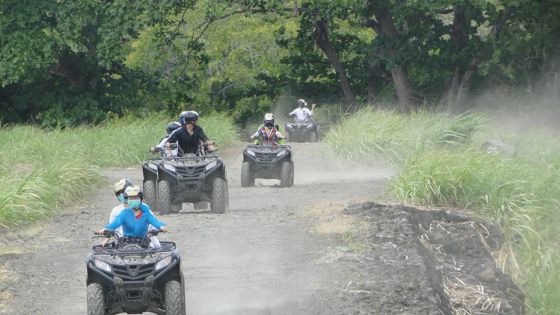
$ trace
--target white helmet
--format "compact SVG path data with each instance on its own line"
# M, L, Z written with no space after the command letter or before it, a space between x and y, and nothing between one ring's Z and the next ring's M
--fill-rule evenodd
M269 127L273 127L275 125L274 116L272 113L266 113L264 117L264 123L263 121L264 126Z
M133 185L131 185L125 189L124 196L127 200L130 197L137 197L142 199L143 198L143 194L142 190L139 186Z
M125 191L126 188L133 185L131 181L127 179L122 179L115 183L114 186L114 192L117 196Z
M297 102L299 107L307 107L307 105L306 101L302 99L298 99L298 101Z

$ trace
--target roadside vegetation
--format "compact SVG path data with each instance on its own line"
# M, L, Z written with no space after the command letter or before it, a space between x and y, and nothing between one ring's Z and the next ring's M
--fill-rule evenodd
M395 167L396 175L388 184L388 192L397 200L417 205L447 207L465 210L499 224L504 236L504 243L500 251L493 253L499 266L512 277L526 293L528 310L535 314L558 314L560 295L556 285L560 280L560 255L558 229L560 222L559 204L560 192L560 141L544 132L535 131L521 135L516 135L498 130L491 119L480 114L469 113L457 116L420 112L405 116L393 112L365 109L349 117L327 135L326 141L333 150L345 157L371 163L382 160L388 161ZM490 152L484 144L485 140L496 139L496 134L501 142L512 145Z
M86 126L71 128L46 129L30 126L17 125L0 127L0 204L0 228L21 225L49 216L57 209L63 206L73 205L87 197L92 187L101 180L100 168L138 165L144 159L150 156L147 150L158 142L165 134L165 128L170 119L163 115L155 114L140 118L130 116L111 120L96 126ZM232 119L224 114L213 114L202 118L200 122L209 137L222 147L237 140L237 131Z

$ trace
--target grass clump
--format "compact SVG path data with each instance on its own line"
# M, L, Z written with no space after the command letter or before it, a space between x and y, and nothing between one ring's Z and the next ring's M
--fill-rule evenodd
M439 146L452 146L469 141L475 131L483 127L486 119L483 115L471 113L458 116L453 116L442 114L431 114L427 112L418 112L408 116L399 115L390 111L375 111L369 107L347 118L337 127L333 129L327 134L326 141L332 149L347 158L363 160L373 163L383 160L398 164L402 163L410 156L420 151Z
M148 156L148 149L156 144L165 135L165 128L170 119L162 115L155 114L143 118L127 117L110 120L99 126L83 126L72 128L47 130L30 126L7 126L0 128L0 180L3 184L0 188L0 227L16 226L49 216L59 207L73 204L84 196L101 178L99 168L125 166L138 164ZM233 120L224 114L214 114L201 118L200 124L211 139L217 141L220 146L224 146L236 140L238 136Z
M489 137L489 132L498 132L490 126L490 121L482 116L474 114L451 116L424 112L405 116L389 112L377 112L367 110L350 117L329 134L327 141L335 151L344 156L372 162L376 159L390 160L396 167L396 175L388 184L388 190L396 199L418 205L452 207L466 210L497 223L502 227L505 241L501 249L494 253L498 266L511 275L526 293L528 310L535 314L560 314L560 291L556 288L560 280L560 237L558 233L560 222L560 141L551 135L536 131L520 135L500 133L500 139L511 146L506 151L493 154L488 153L482 145Z

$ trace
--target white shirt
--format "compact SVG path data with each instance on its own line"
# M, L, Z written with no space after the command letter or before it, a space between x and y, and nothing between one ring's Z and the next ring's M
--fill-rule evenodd
M125 208L123 204L121 204L113 208L110 214L110 218L109 223L111 223ZM150 247L156 249L161 248L161 245L159 241L156 236L152 236L151 238ZM123 231L122 226L115 230L115 233L119 236L123 236ZM148 227L148 231L155 229L151 224ZM150 209L150 213L153 215L152 211Z
M169 136L165 137L164 137L157 146L157 147L161 148L163 153L164 157L176 157L178 152L178 148L172 149L170 149L166 148L166 143Z
M294 110L288 115L293 116L295 115L294 120L299 121L304 121L312 118L313 116L313 112L309 110L310 109L303 107L305 108L297 108Z

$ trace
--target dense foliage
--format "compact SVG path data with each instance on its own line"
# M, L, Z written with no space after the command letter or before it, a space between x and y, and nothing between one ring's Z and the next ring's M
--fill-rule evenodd
M26 1L2 0L0 7L0 120L4 122L36 122L46 125L67 125L104 120L110 112L120 115L128 111L196 109L204 113L213 110L233 112L237 122L244 122L252 116L277 107L289 107L297 97L306 97L317 103L332 100L347 103L398 100L399 108L405 110L419 103L444 105L449 108L468 105L470 94L489 87L510 93L514 88L528 95L539 94L538 83L544 78L545 85L558 84L560 48L560 3L554 0L534 1L471 0L393 1L321 0L285 1L271 0L213 1L207 0L123 1Z

